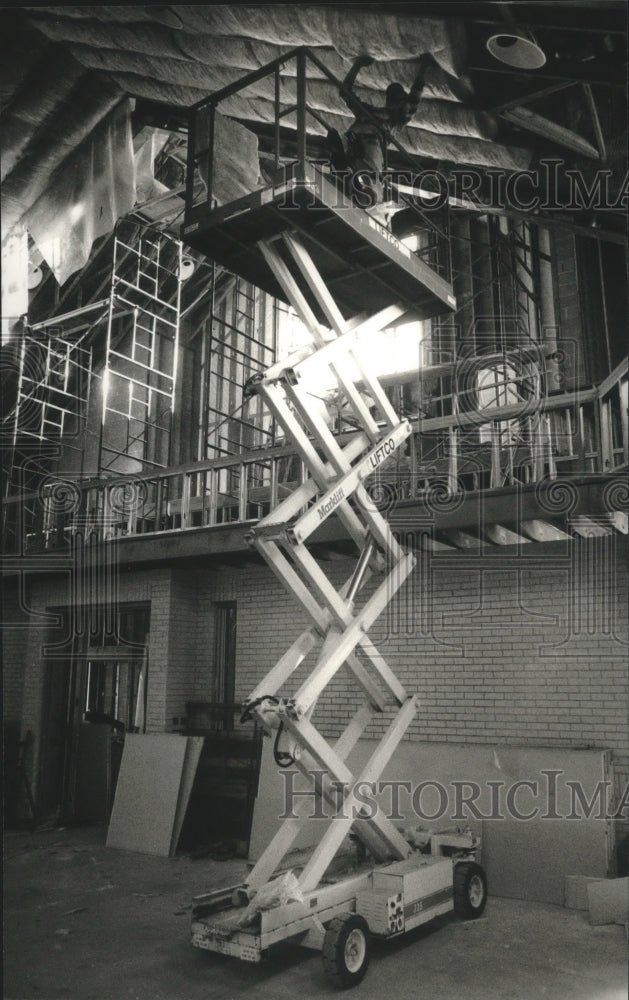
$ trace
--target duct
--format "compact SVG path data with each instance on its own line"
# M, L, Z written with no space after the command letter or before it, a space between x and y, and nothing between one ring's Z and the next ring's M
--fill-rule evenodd
M65 15L58 19L47 16L53 8L46 8L42 16L42 8L36 8L37 14L31 17L32 24L52 41L67 41L92 45L109 49L129 50L151 56L162 55L168 58L188 58L179 47L179 33L175 33L160 25L146 24L139 25L119 24L115 15L106 24L94 19L101 8L95 6L90 8L58 8ZM67 14L78 9L89 11L83 18ZM122 7L112 9L120 11L126 9Z
M2 186L2 234L10 231L13 226L44 192L54 171L63 166L65 159L120 100L122 94L112 82L96 79L89 87L82 78L68 96L50 122L48 128L34 137L21 160L8 175Z
M174 32L159 24L145 23L121 23L117 12L106 20L101 17L104 7L78 8L86 12L82 18L74 14L75 8L59 8L60 18L51 18L55 8L32 9L32 23L49 38L56 41L71 41L95 46L182 59L188 58L208 64L235 65L243 69L255 69L296 46L328 47L336 53L335 65L331 70L341 72L341 59L350 60L367 51L380 61L416 59L425 51L431 51L446 73L457 76L462 72L461 58L443 54L454 41L465 50L460 31L454 32L441 21L412 20L386 15L361 13L360 19L354 15L301 5L279 5L255 7L229 7L225 5L200 5L196 8L179 6L177 10L185 25L183 32ZM111 10L116 12L126 9L122 6ZM460 37L448 39L448 32Z
M6 108L44 52L48 48L48 44L38 31L30 30L9 40L7 34L0 59L0 112Z
M118 219L130 211L136 201L134 158L129 101L123 101L66 160L46 189L26 215L25 219L27 227L44 258L51 268L59 284L63 284L72 273L84 266L88 259L94 240L110 232Z
M55 46L15 95L13 100L4 115L2 129L0 133L1 179L4 180L25 153L34 136L52 122L58 110L68 98L83 72L82 67L76 62L59 46Z
M239 37L214 37L204 34L191 34L185 31L173 33L158 25L104 23L98 20L73 18L53 19L38 14L33 23L51 40L73 42L100 52L125 54L132 59L139 55L177 61L183 77L169 82L185 84L185 74L195 71L199 63L209 67L222 78L219 87L230 81L224 70L237 70L236 78L265 65L292 49L293 45ZM377 62L360 74L363 83L381 93L394 78L407 87L412 84L415 73L415 63L407 59L386 59L386 65ZM465 101L472 95L472 87L466 78L456 79L438 66L428 69L425 96L440 99ZM351 66L352 53L339 53L329 44L317 50L326 66L335 77L342 78ZM111 64L121 71L143 73L139 59L134 67ZM308 75L314 79L325 79L324 73L311 63ZM296 66L287 64L282 73L296 75ZM72 8L60 8L66 12ZM90 59L86 51L84 59Z

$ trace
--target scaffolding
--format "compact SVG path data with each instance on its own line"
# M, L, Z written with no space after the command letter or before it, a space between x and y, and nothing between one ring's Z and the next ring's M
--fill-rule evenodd
M3 436L8 446L5 456L6 461L5 496L13 496L33 488L50 471L52 462L60 457L62 447L75 454L73 466L82 472L87 440L89 410L93 379L93 333L104 324L108 300L101 300L81 309L71 311L33 325L23 331L18 353L15 398L3 420Z
M102 474L123 474L153 468L166 468L171 460L173 417L175 411L182 273L182 244L155 229L125 221L117 226L114 236L113 262L102 389L102 415L98 454L98 471Z

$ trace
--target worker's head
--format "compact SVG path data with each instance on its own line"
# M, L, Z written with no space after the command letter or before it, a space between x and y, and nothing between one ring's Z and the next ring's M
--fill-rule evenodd
M386 104L388 108L393 107L407 100L407 94L403 86L399 83L394 82L388 85L386 92Z

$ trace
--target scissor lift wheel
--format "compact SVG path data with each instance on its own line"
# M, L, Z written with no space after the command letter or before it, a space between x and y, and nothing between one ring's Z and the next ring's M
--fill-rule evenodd
M370 939L368 925L364 918L356 914L348 914L331 921L326 930L322 954L324 970L329 979L341 988L349 988L359 983L366 973L370 956Z
M465 920L479 918L484 911L487 899L487 881L485 873L481 866L472 862L462 862L455 866L453 879L454 899L454 908L456 915Z

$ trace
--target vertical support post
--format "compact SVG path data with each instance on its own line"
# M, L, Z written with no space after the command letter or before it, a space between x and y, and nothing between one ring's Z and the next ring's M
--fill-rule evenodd
M306 49L301 48L297 54L297 153L299 164L301 168L300 174L305 169L307 149L306 140Z
M277 66L274 72L274 164L275 170L279 170L280 162L280 70Z
M196 161L197 125L197 119L198 111L193 107L188 114L188 138L187 157L186 180L186 207L188 212L193 208L194 188L194 184Z
M214 158L215 122L216 107L213 103L210 106L209 136L208 139L208 166L207 189L208 190L207 201L211 208L213 196Z
M501 487L500 450L500 427L498 422L494 420L490 423L491 441L491 463L490 486L492 489Z

